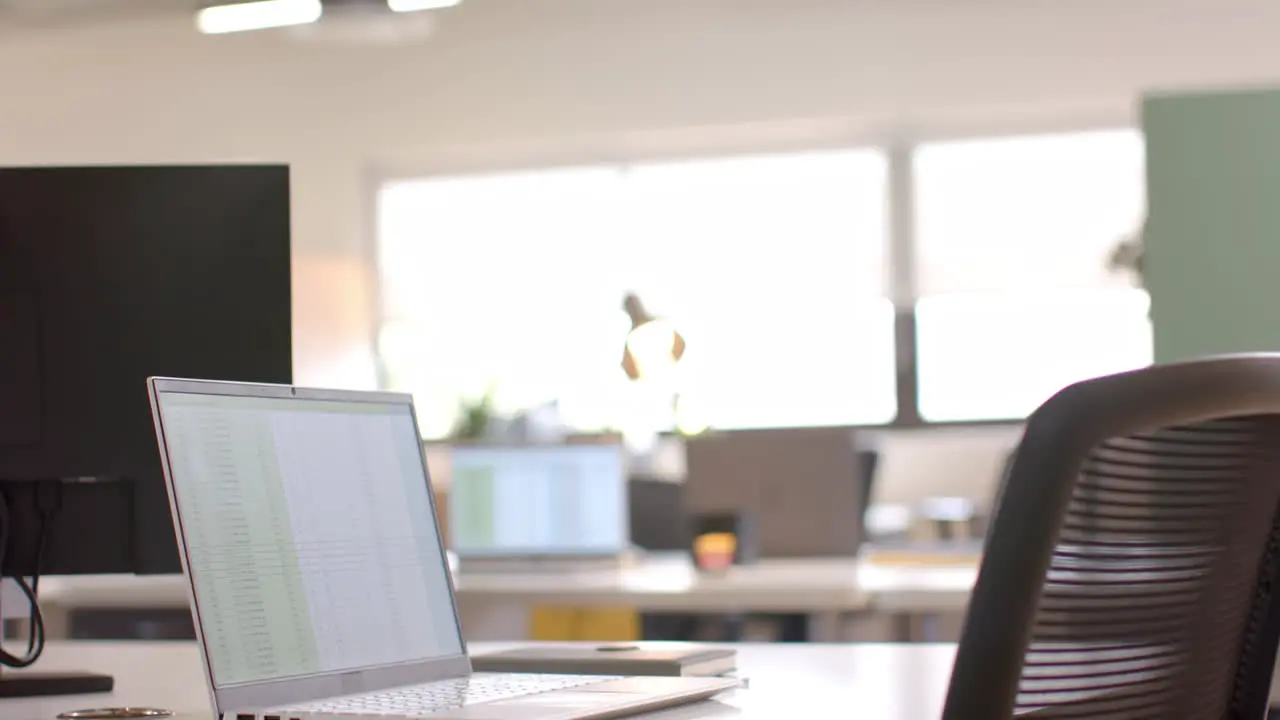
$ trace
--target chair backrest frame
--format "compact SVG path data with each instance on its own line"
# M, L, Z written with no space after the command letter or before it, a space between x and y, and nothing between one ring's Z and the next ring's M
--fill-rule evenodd
M1011 717L1044 586L1078 479L1095 448L1108 440L1142 432L1233 418L1280 415L1280 354L1258 354L1205 359L1188 363L1152 367L1082 382L1061 390L1031 415L1001 492L999 511L995 512L953 671L944 717L948 720L984 720ZM1242 652L1230 717L1263 717L1280 634L1280 621L1271 607L1280 592L1280 547L1273 547L1280 534L1272 507L1273 530L1254 588L1248 631L1253 645ZM1280 469L1280 448L1276 448L1276 467Z

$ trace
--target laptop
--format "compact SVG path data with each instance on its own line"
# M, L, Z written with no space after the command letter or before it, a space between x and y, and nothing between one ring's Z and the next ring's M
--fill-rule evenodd
M451 454L448 524L451 548L463 562L514 558L569 559L617 558L630 550L625 451L620 444L574 444L547 446L515 446L469 445L454 448Z
M473 673L463 640L411 398L402 394L322 390L283 386L153 378L148 381L159 446L199 641L217 718L287 720L335 717L352 720L365 717L476 720L582 720L619 716L694 702L740 685L728 678L630 677Z

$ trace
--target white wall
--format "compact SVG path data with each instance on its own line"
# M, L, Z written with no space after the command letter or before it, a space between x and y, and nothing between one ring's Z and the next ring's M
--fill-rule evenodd
M276 34L201 39L185 20L38 35L0 29L0 164L281 160L294 166L295 347L299 382L355 386L370 385L374 313L369 204L374 176L407 168L615 156L620 153L883 138L885 133L990 132L1005 128L1129 122L1135 98L1145 88L1280 80L1280 4L1273 0L468 0L446 16L436 39L418 48L333 49L289 43ZM1001 461L1017 439L1018 428L960 428L945 431L885 433L878 501L911 504L931 495L966 495L986 504L993 495Z
M788 143L876 136L888 128L993 130L1011 124L1119 122L1129 119L1133 98L1143 87L1266 80L1280 77L1280 48L1272 31L1280 25L1280 5L1262 0L953 0L472 0L444 15L437 37L417 47L347 48L301 44L277 34L211 38L197 37L187 18L55 32L0 32L0 164L281 159L294 164L298 376L301 381L359 386L372 382L373 298L369 204L374 174L431 163L513 162L519 154L556 152L575 159L771 140Z
M188 19L33 34L0 28L0 164L281 160L294 164L296 374L299 382L355 386L371 385L375 302L370 203L376 176L431 167L493 165L778 144L844 142L906 134L993 132L1009 129L1130 122L1135 98L1143 88L1273 81L1280 77L1280 3L1266 0L471 0L444 15L436 38L415 48L340 48L302 44L275 33L205 39L194 34ZM927 443L912 434L890 442L882 485L898 494L990 494L1000 459L1017 434L997 432Z

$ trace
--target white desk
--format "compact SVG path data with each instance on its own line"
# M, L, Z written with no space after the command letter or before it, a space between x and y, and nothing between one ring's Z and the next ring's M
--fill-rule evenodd
M857 562L846 559L780 560L733 568L723 575L707 575L696 572L684 554L654 555L633 567L618 570L571 573L532 572L526 573L459 574L456 584L463 626L472 640L505 640L528 637L529 610L536 605L631 607L644 612L721 613L752 612L804 613L813 617L811 632L817 639L841 640L841 623L847 614L864 611L871 602L859 583Z
M845 559L781 560L735 568L721 577L697 574L683 556L657 554L627 568L606 570L461 573L454 577L459 598L517 598L529 604L626 605L648 610L685 612L714 611L802 612L817 610L863 609L870 603L859 582L857 562ZM186 608L188 601L185 582L181 576L84 576L76 577L50 577L42 580L42 599L53 606L68 608L137 608L160 609Z
M754 565L735 568L722 577L697 574L683 554L654 554L628 568L615 570L460 573L455 580L463 621L471 640L509 640L528 636L526 624L530 607L540 605L632 607L645 612L786 612L810 614L816 621L812 628L815 639L842 640L841 621L848 614L871 610L901 616L964 612L976 573L976 565L951 562L946 564L858 562L846 559L766 560ZM72 609L164 609L187 608L186 582L179 576L132 577L124 576L83 577L50 577L42 581L41 593L52 635L56 637L62 616Z
M460 599L483 597L518 598L526 603L577 605L626 605L652 611L781 612L837 611L866 608L869 601L859 584L857 562L848 559L768 560L749 566L735 567L722 575L698 574L683 554L655 554L632 567L615 570L575 572L461 573L454 579Z
M649 714L646 718L681 720L732 717L742 720L776 720L806 708L840 708L840 714L865 720L935 720L941 714L955 649L947 645L885 645L739 645L739 664L743 674L751 679L750 688L693 706ZM0 716L7 720L51 720L59 712L75 708L128 705L160 706L180 712L195 720L209 718L209 703L194 643L52 643L40 665L46 670L89 670L115 674L117 691L110 696L0 701ZM474 652L487 652L503 646L473 645Z
M895 565L867 562L859 566L859 583L871 601L870 612L890 618L893 623L890 638L896 641L958 639L961 620L967 608L977 576L977 563L967 566L952 563L943 565L913 564Z
M682 554L653 554L631 568L575 572L547 571L457 574L455 581L462 620L470 640L510 640L528 637L527 622L532 605L597 606L627 607L649 612L804 612L819 618L819 637L837 639L841 614L865 610L871 601L859 584L857 563L846 559L771 561L733 569L722 577L697 574ZM87 577L51 577L42 581L41 594L51 635L57 637L67 612L76 609L171 609L188 607L186 584L181 576L130 577L126 576L91 576Z

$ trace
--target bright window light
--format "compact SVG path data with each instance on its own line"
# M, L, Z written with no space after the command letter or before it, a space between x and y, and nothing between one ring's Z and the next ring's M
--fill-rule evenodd
M439 9L456 6L460 4L461 0L388 0L388 6L392 11L403 13Z
M887 159L880 151L855 149L817 152L431 178L387 184L378 195L380 305L385 318L378 349L387 387L414 393L423 435L444 438L450 432L460 404L491 387L500 415L556 401L565 425L588 432L613 428L641 440L657 427L683 430L884 423L895 416L894 309L887 290ZM668 327L633 342L650 341L669 356L672 327L687 340L687 351L658 387L629 381L621 363L632 324L621 305L631 291ZM733 257L733 272L725 272L725 257ZM680 393L673 417L672 391Z
M1061 388L1078 381L1150 365L1154 356L1149 297L1131 275L1110 271L1108 261L1118 242L1141 228L1146 211L1145 148L1141 132L1126 129L1047 135L1014 136L928 143L918 147L913 160L916 195L916 287L921 296L916 308L919 411L927 421L963 421L1023 418Z
M308 24L318 21L323 13L322 0L257 0L259 1L209 7L200 11L197 16L197 26L200 32L207 34L220 34L258 30Z

